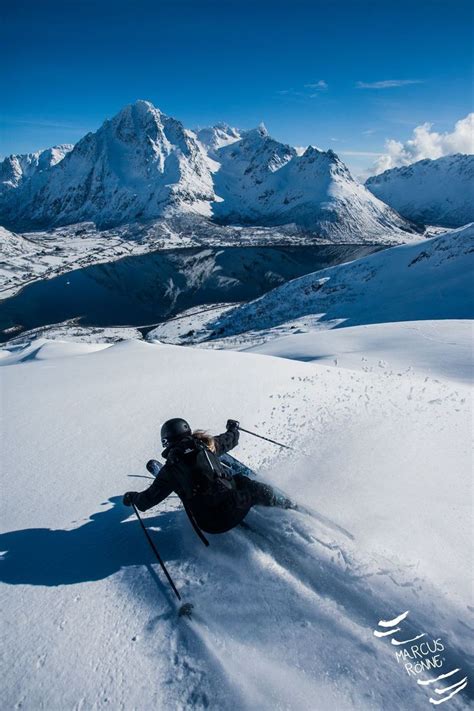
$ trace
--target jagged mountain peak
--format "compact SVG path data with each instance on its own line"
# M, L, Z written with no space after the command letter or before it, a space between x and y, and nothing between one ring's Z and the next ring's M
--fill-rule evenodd
M314 175L326 175L337 181L343 180L353 184L355 181L346 165L332 149L324 151L313 146L309 146L297 160L300 170L309 170L313 171Z
M188 152L190 148L190 142L194 142L195 138L193 134L186 129L181 122L167 115L148 101L140 100L126 106L111 119L105 122L98 132L114 131L118 140L126 143L137 141L147 144L160 143L178 146L181 150Z
M313 162L317 160L325 163L328 165L346 166L345 165L336 153L331 149L325 151L310 144L299 157L304 159L313 161Z
M149 121L156 121L159 123L162 121L170 118L150 101L139 99L121 108L112 118L105 122L118 123L122 121L128 121L133 120L138 123L146 126Z
M317 156L321 154L325 152L321 150L314 146L310 145L308 145L306 149L303 152L301 156L312 157Z
M216 151L225 146L240 140L241 135L238 129L230 126L226 122L221 122L209 127L199 128L194 131L198 139L205 149L212 154Z
M151 102L143 100L139 100L124 107L107 122L115 126L124 125L129 125L133 124L138 128L146 128L155 124L160 125L170 118L158 108L154 106Z
M154 105L150 100L137 99L137 100L127 105L120 110L119 114L134 111L138 113L161 113L160 109L154 106Z
M252 129L247 130L242 133L242 137L249 141L258 141L266 139L274 140L270 135L264 123L262 121L258 126Z
M296 150L287 144L283 144L269 135L265 128L263 131L258 127L244 132L243 131L241 140L237 143L221 153L222 160L230 157L239 161L249 161L254 168L258 168L264 171L270 170L272 172L279 169L287 162L297 155Z

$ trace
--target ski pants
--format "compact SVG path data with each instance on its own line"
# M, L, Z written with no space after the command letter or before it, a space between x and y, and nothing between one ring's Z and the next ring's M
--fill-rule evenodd
M281 505L271 486L254 480L241 474L237 474L232 477L236 488L230 491L217 503L211 505L205 500L199 502L195 501L192 510L198 526L207 533L222 533L231 529L240 523L254 505L267 506Z
M248 499L250 506L256 505L267 506L273 506L276 502L275 494L271 486L261 482L256 481L242 474L236 474L233 478L240 499Z

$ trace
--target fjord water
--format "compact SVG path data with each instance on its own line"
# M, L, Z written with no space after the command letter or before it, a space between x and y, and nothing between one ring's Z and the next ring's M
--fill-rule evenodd
M10 335L4 331L16 326L15 335L27 330L76 318L84 326L140 326L163 321L190 307L223 302L240 302L253 299L289 280L317 270L361 257L381 248L374 245L341 245L199 248L160 251L78 269L48 280L40 280L29 285L16 295L0 303L0 341L6 341Z

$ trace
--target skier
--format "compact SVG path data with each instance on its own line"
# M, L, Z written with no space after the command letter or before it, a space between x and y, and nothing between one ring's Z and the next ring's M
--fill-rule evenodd
M124 494L123 503L127 506L134 505L143 512L158 504L173 492L178 494L199 536L200 530L210 533L223 533L241 523L253 505L290 507L294 506L290 500L278 495L269 485L255 481L241 474L232 475L227 472L219 457L235 447L239 440L239 421L228 419L225 433L213 437L201 430L192 432L189 424L183 418L174 418L165 422L161 429L161 441L164 448L162 455L166 462L149 488L140 493L131 491ZM152 459L146 466L152 471L155 463Z

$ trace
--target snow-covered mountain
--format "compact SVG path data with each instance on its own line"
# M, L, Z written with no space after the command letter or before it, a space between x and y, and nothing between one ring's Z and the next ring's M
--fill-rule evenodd
M46 170L59 163L73 148L73 144L63 144L54 147L27 154L11 155L5 158L0 164L0 194L12 189L16 188L25 180L42 171Z
M245 347L281 336L309 330L378 323L430 319L474 319L474 299L472 291L472 275L474 268L474 224L413 244L394 247L357 260L318 271L288 282L253 301L225 312L222 316L211 318L188 338L184 335L193 328L192 320L182 319L182 336L177 334L175 324L159 326L154 333L160 340L167 340L167 332L173 333L173 342L205 341L218 339L216 346L231 338L233 347Z
M354 179L346 167L332 151L323 152L311 147L301 155L293 148L272 139L263 126L241 133L223 124L195 133L184 128L180 122L164 114L147 101L140 101L126 107L94 133L87 134L60 162L21 181L0 198L0 220L7 228L17 230L34 229L91 220L102 227L156 218L194 214L222 222L256 225L281 225L293 223L324 238L345 242L403 240L412 229L411 225Z
M342 241L356 241L362 235L375 240L392 230L409 229L407 223L390 208L377 199L362 185L353 179L348 169L332 150L325 152L309 146L301 156L293 147L279 143L269 136L262 124L256 129L244 133L240 142L219 149L217 159L221 166L214 179L215 190L219 199L213 207L214 216L225 221L233 222L281 225L295 223L309 230L316 230L319 235Z
M2 205L3 218L6 224L13 222L28 227L77 222L90 219L103 224L113 224L154 217L175 211L210 214L209 203L214 198L209 159L193 133L186 130L180 122L163 114L148 102L139 101L126 107L111 120L107 120L97 132L87 134L60 163L35 175Z
M455 154L433 160L425 159L405 167L390 169L377 176L370 177L365 184L372 193L396 210L406 218L420 223L438 225L449 227L458 227L474 221L474 155Z
M228 145L237 141L241 138L240 132L236 129L231 127L224 123L219 123L211 127L207 127L194 130L198 139L208 152L212 154L216 151L224 146Z

